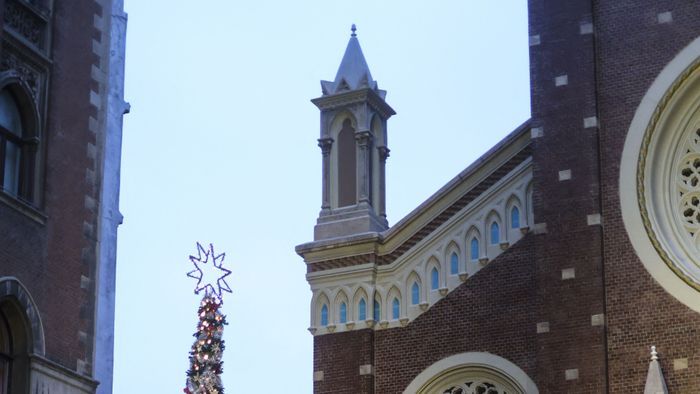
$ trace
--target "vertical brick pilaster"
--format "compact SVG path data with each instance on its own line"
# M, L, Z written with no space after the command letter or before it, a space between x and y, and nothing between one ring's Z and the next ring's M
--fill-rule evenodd
M537 368L536 381L542 394L568 391L580 393L601 393L606 391L606 366L604 326L591 327L591 316L605 312L600 228L587 224L587 214L600 210L600 190L597 130L582 120L596 116L595 46L593 34L581 34L581 25L593 19L592 0L557 1L529 0L530 35L540 35L540 45L530 46L532 123L548 131L540 138L533 140L534 186L534 214L536 223L547 223L547 232L535 236L535 256L537 267L537 321L549 322L549 333L537 336ZM575 272L576 276L562 280L562 272Z

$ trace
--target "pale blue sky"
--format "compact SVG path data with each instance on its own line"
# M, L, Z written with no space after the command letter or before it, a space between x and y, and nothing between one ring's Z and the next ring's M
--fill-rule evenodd
M319 113L309 100L321 95L319 79L333 80L354 23L371 72L397 114L388 121L390 156L387 165L387 212L392 225L530 116L526 0L471 1L241 1L127 0L125 7L129 14L125 95L133 110L125 117L122 162L121 210L125 217L119 232L115 368L115 393L182 392L199 300L192 292L196 281L185 275L193 268L187 257L196 252L196 241L214 244L217 252L227 252L224 266L234 271L227 281L235 293L226 295L223 310L230 324L225 330L224 383L228 393L248 393L269 390L292 393L311 393L313 337L308 333L310 292L305 279L305 264L294 252L294 245L310 241L320 205Z

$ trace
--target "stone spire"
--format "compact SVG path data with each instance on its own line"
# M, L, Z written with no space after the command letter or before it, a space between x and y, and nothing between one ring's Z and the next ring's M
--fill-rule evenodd
M355 25L353 24L351 29L352 33L334 81L321 81L322 91L323 95L330 95L347 91L369 88L378 91L378 87L377 82L373 80L368 66L357 38Z
M356 36L356 29L353 24L351 36L334 81L321 81L322 96L311 100L321 111L321 126L319 143L322 153L322 205L314 232L314 241L385 231L388 227L385 206L385 164L390 152L387 143L387 120L396 113L385 101L386 92L378 89L372 77Z
M649 366L645 387L644 394L668 394L668 392L660 365L658 361L658 354L655 346L651 346L651 360Z

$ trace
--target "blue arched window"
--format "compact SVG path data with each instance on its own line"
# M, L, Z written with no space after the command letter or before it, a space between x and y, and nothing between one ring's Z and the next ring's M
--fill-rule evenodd
M366 303L364 299L365 298L362 298L359 303L358 308L358 319L359 321L363 321L366 320Z
M373 307L373 318L375 321L379 321L380 319L380 314L381 310L380 307L380 303L376 300L374 300Z
M511 228L516 229L520 228L520 214L519 210L517 206L514 206L511 211Z
M494 221L491 225L490 230L491 240L491 244L499 244L500 242L500 232L498 223Z
M454 275L458 274L459 270L459 259L457 253L453 252L451 256L451 260L450 269L451 274Z
M415 305L419 304L420 300L420 290L419 286L417 282L414 282L412 286L411 292L412 296L412 304Z
M439 286L439 274L437 268L434 267L431 272L431 289L433 290L437 290Z
M323 326L327 326L328 324L328 308L326 304L324 304L321 309L321 325Z
M399 319L400 313L400 304L398 298L394 298L392 302L392 317L394 320Z
M470 259L475 261L479 259L479 243L476 237L475 237L471 239L470 248Z
M339 310L340 314L339 319L340 323L346 323L347 321L347 307L345 302L341 302Z

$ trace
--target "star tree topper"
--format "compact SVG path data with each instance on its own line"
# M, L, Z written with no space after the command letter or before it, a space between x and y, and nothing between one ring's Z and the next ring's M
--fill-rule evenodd
M203 289L207 295L215 295L221 302L222 296L222 290L231 293L232 291L226 282L225 277L231 274L231 271L222 267L223 261L225 257L225 252L216 256L212 243L207 250L197 241L198 256L190 255L190 259L194 265L196 269L187 273L187 276L199 280L194 291L198 295Z

